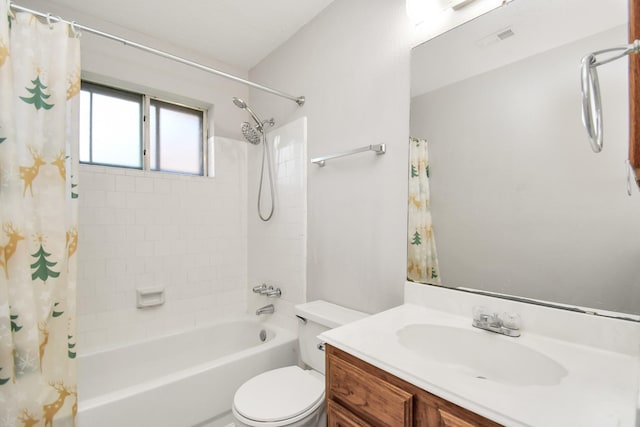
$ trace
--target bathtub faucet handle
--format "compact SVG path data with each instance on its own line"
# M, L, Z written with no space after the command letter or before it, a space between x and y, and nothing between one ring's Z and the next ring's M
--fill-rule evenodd
M270 292L274 291L274 287L271 285L267 287L266 288L266 284L264 289L263 287L259 292L260 295L269 295Z
M265 293L268 298L277 298L281 297L282 293L282 292L280 288L276 288L270 287L268 291Z
M264 282L263 284L256 286L255 285L252 289L253 293L258 293L262 294L268 290L267 286Z

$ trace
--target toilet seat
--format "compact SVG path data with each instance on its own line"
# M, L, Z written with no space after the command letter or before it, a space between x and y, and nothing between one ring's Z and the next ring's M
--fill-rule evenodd
M288 366L263 373L245 382L236 392L233 402L233 413L248 424L273 427L291 424L308 416L321 406L324 400L324 376L311 370L304 370L297 366Z

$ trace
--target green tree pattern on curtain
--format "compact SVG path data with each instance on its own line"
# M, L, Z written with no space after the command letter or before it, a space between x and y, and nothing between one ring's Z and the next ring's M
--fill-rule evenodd
M37 259L32 265L31 263L31 268L35 270L32 274L32 280L40 279L45 283L50 277L55 278L59 277L60 273L53 270L48 267L55 267L57 264L57 262L50 261L46 258L51 256L51 253L47 253L44 249L43 244L43 238L39 237L40 246L37 252L31 255L33 257Z
M37 75L35 80L30 81L34 87L30 88L24 87L33 96L29 97L20 97L20 99L29 104L33 104L36 110L43 109L48 110L52 108L55 104L47 104L46 100L50 98L51 95L47 94L44 92L47 88L40 80L40 75Z
M17 322L18 320L19 315L14 315L10 314L11 330L13 332L17 332L21 330L22 328L23 327L19 326Z
M421 240L421 236L419 232L417 231L414 232L413 238L411 242L412 245L420 245L422 244Z

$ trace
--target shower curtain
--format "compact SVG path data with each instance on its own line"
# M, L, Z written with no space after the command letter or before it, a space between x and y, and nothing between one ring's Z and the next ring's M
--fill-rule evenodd
M8 1L0 0L0 337L0 426L74 426L77 409L76 354L76 291L77 207L80 64L79 42L67 24L42 22L27 13L11 14Z
M423 139L409 138L409 158L410 156L408 215L408 254L407 277L410 281L434 284L441 284L435 240L432 223L430 207L429 180L429 163L427 141Z

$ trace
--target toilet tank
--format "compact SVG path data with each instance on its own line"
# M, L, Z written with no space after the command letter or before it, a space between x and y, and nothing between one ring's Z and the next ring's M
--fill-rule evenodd
M297 317L301 318L299 322L299 341L300 353L302 361L313 369L324 374L325 372L325 358L324 349L321 349L317 346L322 342L316 337L326 331L366 317L368 314L347 308L321 300L315 301L295 306L295 313Z

